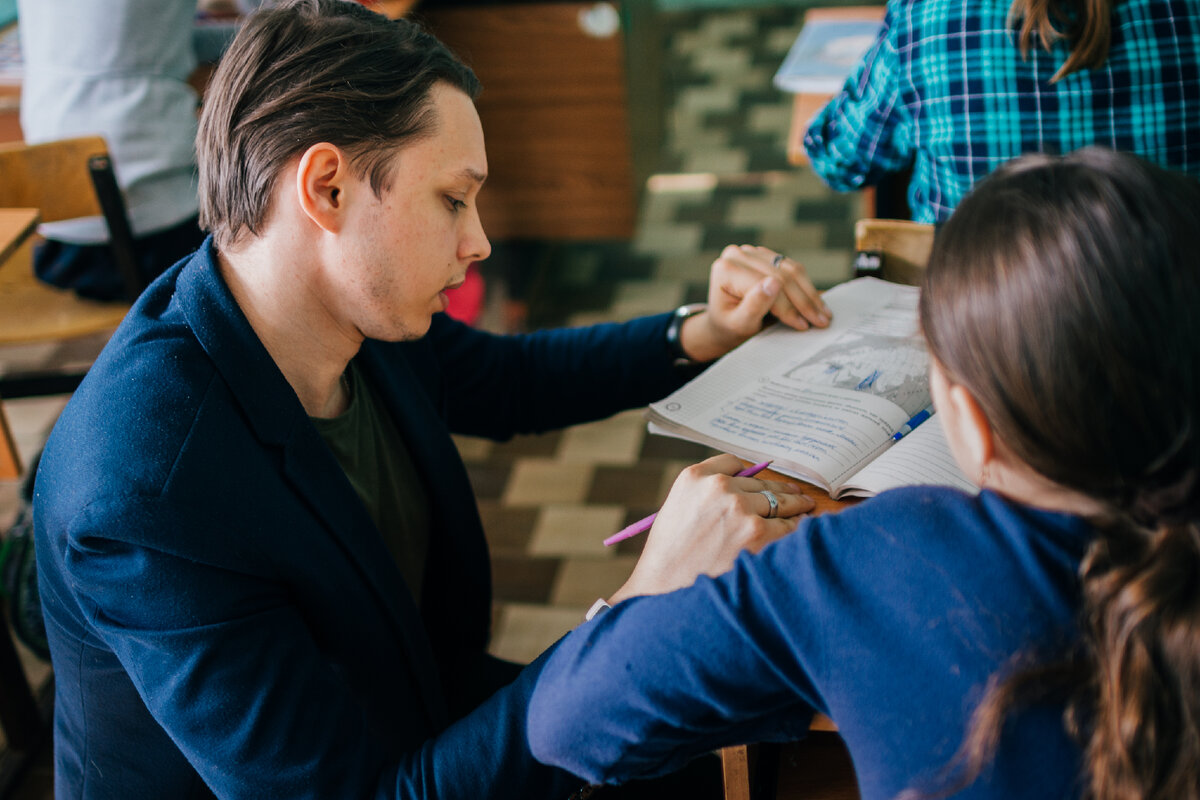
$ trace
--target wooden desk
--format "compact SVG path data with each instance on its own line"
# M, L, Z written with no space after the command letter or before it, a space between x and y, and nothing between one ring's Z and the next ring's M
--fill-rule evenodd
M758 800L755 786L763 782L759 771L775 769L775 759L763 759L759 750L760 745L740 745L723 748L720 752L722 765L725 800ZM858 499L834 500L827 492L809 484L803 484L805 491L817 502L812 515L836 512L855 503ZM815 733L835 734L838 727L828 718L818 713L809 729ZM788 481L795 480L768 469L759 476L767 479Z

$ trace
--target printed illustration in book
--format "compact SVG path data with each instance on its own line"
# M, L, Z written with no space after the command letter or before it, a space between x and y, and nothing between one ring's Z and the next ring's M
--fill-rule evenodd
M869 496L898 485L937 484L975 490L953 460L937 414L909 429L910 420L921 419L932 405L927 377L928 357L917 323L918 289L864 277L831 289L824 297L835 316L829 329L799 332L778 324L761 332L673 394L649 407L650 431L703 443L754 461L773 459L772 469L822 487L833 496Z

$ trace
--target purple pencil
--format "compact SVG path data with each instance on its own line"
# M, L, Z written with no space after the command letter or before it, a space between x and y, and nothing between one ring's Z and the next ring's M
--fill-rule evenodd
M603 540L604 546L609 546L649 530L652 526L657 516L657 511ZM768 467L772 461L765 461L746 468L736 474L737 477L747 477L754 476Z

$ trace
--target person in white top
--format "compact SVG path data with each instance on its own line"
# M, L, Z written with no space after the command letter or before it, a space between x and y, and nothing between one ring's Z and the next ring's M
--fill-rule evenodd
M196 136L198 95L187 79L200 63L216 60L236 29L233 24L197 23L197 0L18 0L19 31L25 68L20 119L26 141L34 143L97 133L106 139L133 230L138 266L147 282L178 259L190 254L204 238L199 226L194 140ZM35 270L41 279L91 298L110 299L122 296L122 282L107 245L108 231L101 217L90 217L42 225L41 232L47 239L35 255Z

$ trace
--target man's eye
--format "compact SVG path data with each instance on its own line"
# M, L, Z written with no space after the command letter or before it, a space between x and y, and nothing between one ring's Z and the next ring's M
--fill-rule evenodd
M446 198L449 203L452 210L457 212L466 208L467 206L465 202L451 196L447 196Z

